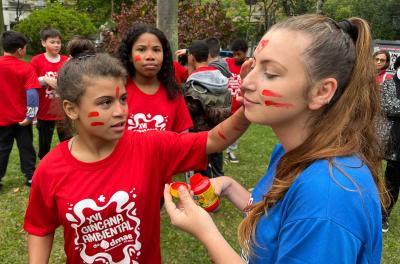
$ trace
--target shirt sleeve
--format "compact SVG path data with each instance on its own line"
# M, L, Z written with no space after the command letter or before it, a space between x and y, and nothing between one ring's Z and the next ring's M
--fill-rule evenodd
M168 183L171 181L172 175L192 170L202 170L206 169L208 162L208 158L206 152L206 148L208 132L190 133L185 133L179 134L170 132L166 133L160 132L156 137L162 147L157 147L160 161L164 172L164 183Z
M24 221L24 230L30 234L38 236L44 236L53 232L60 224L58 217L58 209L55 198L51 189L51 181L45 177L45 173L44 169L41 169L46 161L42 159L41 163L36 170L33 179L28 205L25 216Z
M193 127L193 123L184 98L181 94L175 99L177 100L175 112L175 118L172 129L175 132L181 133L182 132Z
M28 90L34 88L40 88L41 86L39 82L38 77L32 65L31 64L27 64L26 69L24 76L25 76L24 82L24 86L26 90Z
M283 226L280 235L279 247L277 259L277 263L287 264L296 263L357 263L357 254L362 246L361 241L350 232L338 224L328 219L309 218L309 219L299 220L288 223Z

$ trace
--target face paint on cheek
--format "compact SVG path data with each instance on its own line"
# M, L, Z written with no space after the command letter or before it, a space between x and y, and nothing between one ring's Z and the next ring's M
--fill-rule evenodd
M89 125L94 126L103 126L104 124L104 122L93 122Z
M262 39L259 43L255 51L257 55L260 52L268 45L269 41L270 40Z
M99 112L93 111L95 112L89 112L88 115L89 118L94 117L98 117L99 116Z
M266 102L265 100L265 105L268 106L270 106L280 108L292 108L293 106L292 104L286 103L280 103L272 101L267 100Z
M264 89L263 91L262 89L262 94L263 96L272 97L282 97L281 95L274 92L270 90L266 89Z
M141 61L142 59L140 55L136 55L135 57L134 55L134 61L137 62Z

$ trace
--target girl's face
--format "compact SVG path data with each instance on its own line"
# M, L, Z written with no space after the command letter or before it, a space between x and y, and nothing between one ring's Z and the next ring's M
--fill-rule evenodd
M283 124L287 125L296 122L304 122L310 113L308 106L307 91L308 83L306 77L307 75L305 66L302 60L302 53L309 44L310 40L304 36L296 32L279 29L268 32L260 41L255 51L255 67L243 81L242 86L244 93L245 116L252 122L264 125L277 126Z
M111 141L120 139L124 131L127 118L128 107L126 102L127 96L124 83L122 79L109 77L98 77L96 78L86 79L87 84L85 92L80 99L80 103L76 108L76 120L79 131L79 134L85 133L92 138L96 138L105 141Z
M146 78L152 78L156 76L160 70L162 66L163 60L163 50L162 45L157 36L153 34L149 33L145 33L139 36L139 37L133 45L131 52L131 56L136 72L135 74L138 74Z
M382 70L384 67L387 61L386 55L384 54L378 54L374 57L375 61L375 66L376 70Z

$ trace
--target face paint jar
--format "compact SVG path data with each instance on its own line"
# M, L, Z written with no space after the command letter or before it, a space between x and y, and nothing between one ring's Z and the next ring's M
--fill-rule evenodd
M205 177L198 173L195 173L190 179L190 187L194 194L194 198L202 208L203 208L208 212L212 212L216 210L220 204L220 200L219 200L218 196L215 195L215 192L213 187L208 177Z
M171 194L174 198L179 199L179 195L178 188L181 186L183 186L189 190L190 190L190 186L187 183L183 182L173 182L175 183L171 183L170 188L170 192Z

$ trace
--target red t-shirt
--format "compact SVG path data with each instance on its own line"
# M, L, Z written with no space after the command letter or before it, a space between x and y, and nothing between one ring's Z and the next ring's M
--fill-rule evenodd
M175 72L176 81L178 84L182 84L182 83L186 82L186 81L188 77L188 69L182 65L178 62L177 61L173 61L173 64Z
M127 125L127 129L143 132L151 130L162 130L173 131L179 133L191 128L193 124L183 96L180 94L173 100L168 99L166 88L162 84L158 89L156 93L152 95L146 94L141 91L132 80L129 80L126 86L128 97L127 102L129 111Z
M179 134L170 132L153 131L146 133L126 131L113 152L106 158L98 162L86 163L79 161L73 157L68 149L68 141L62 142L41 161L35 172L23 228L30 234L41 236L54 232L59 225L64 226L64 247L67 257L67 263L150 263L154 264L161 263L160 242L160 200L165 184L171 181L170 175L184 171L205 169L207 165L206 145L208 132Z
M14 56L0 56L0 94L1 92L0 101L0 126L8 126L22 121L25 119L27 110L27 103L26 90L34 88L40 88L37 76L33 67L28 63L21 60Z
M56 93L55 89L47 85L43 85L39 92L39 107L37 117L37 119L42 120L59 120L63 119L63 116L61 106L58 95ZM48 61L45 56L44 53L36 55L32 58L31 62L35 69L37 74L39 77L43 76L58 77L58 72L63 65L69 58L65 55L61 55L59 62L55 63Z
M239 109L241 105L237 100L236 97L241 94L240 93L241 80L240 73L241 66L235 64L235 62L234 58L227 58L226 61L228 65L229 69L229 70L232 74L232 75L229 79L228 86L228 90L230 91L232 98L232 113L233 113L238 109Z

